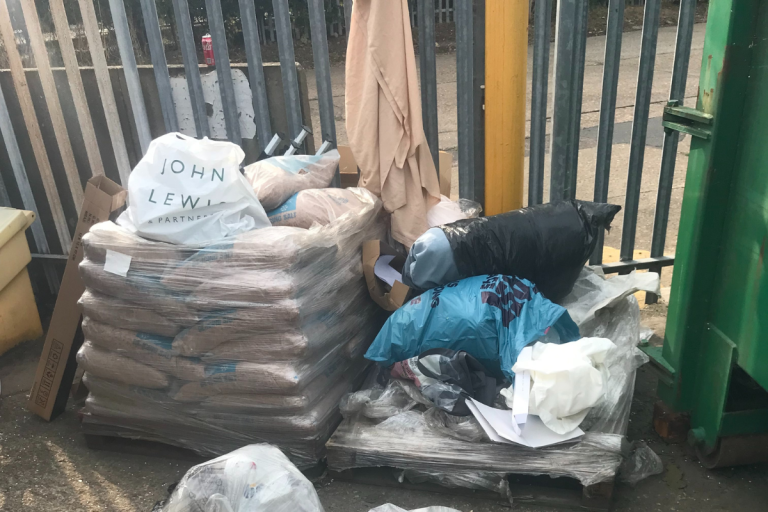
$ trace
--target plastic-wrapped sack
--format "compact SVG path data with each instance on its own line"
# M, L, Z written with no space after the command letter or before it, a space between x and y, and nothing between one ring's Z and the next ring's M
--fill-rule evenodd
M336 171L340 158L339 152L335 149L320 155L301 155L277 156L258 161L243 168L245 177L252 187L262 205L266 211L274 210L284 203L292 196L302 190L324 188L329 186Z
M143 308L151 311L171 320L174 325L189 326L198 323L198 316L196 312L187 307L185 296L163 286L160 282L159 275L152 272L146 272L139 269L129 268L125 277L104 270L104 264L85 258L79 265L80 276L88 291L130 302L136 307ZM120 321L112 315L113 320L105 322L112 324ZM132 316L145 316L137 313Z
M150 309L138 308L131 302L112 297L88 290L83 294L78 302L84 316L107 325L134 331L142 330L143 332L172 338L184 328Z
M82 324L85 340L100 348L109 350L121 356L127 357L178 378L192 380L201 380L205 378L205 365L200 359L184 357L177 353L172 347L172 338L164 337L140 332L121 329L95 321L89 317L85 317Z
M81 347L77 354L77 362L84 370L102 378L109 379L129 385L141 386L152 389L160 389L167 388L170 382L167 374L150 366L108 350L100 348L87 341Z
M200 243L227 237L258 228L271 226L264 210L253 190L239 171L239 167L245 155L240 147L230 142L211 140L207 138L200 140L177 133L168 133L152 141L143 157L130 174L128 186L129 206L119 218L117 223L143 237L178 244Z
M264 443L244 447L190 469L181 480L161 512L188 512L192 511L207 512L325 512L313 486L279 449Z
M516 373L527 371L531 372L532 383L530 391L529 413L538 415L546 426L558 434L565 434L577 428L587 415L590 409L603 397L609 376L605 363L608 353L617 348L610 340L602 338L584 338L570 343L556 344L539 342L534 344L531 359L526 361L518 361L512 369Z
M190 381L181 387L174 398L180 401L197 401L205 397L226 393L247 393L252 392L286 394L302 391L317 375L332 368L336 364L341 364L340 355L343 346L338 346L310 360L301 360L281 362L258 362L258 356L252 356L253 361L233 361L207 364L202 368L203 379L193 380L197 373L187 376L184 380Z
M365 188L355 188L341 189L335 188L328 188L324 189L309 189L298 192L277 208L267 213L269 219L274 226L290 226L308 229L314 223L325 225L350 212L358 212L365 208L367 201L364 196L373 195Z
M446 412L456 415L467 416L472 414L466 404L467 397L473 398L481 403L491 406L496 394L496 379L486 375L486 369L473 357L466 352L437 348L425 352L416 357L395 363L391 370L392 377L413 381L424 397Z
M229 308L207 312L195 324L176 335L173 346L184 355L202 356L211 352L224 343L252 339L254 348L265 343L262 337L268 337L270 333L291 334L306 326L317 325L325 319L328 323L324 328L330 328L339 323L349 328L351 323L345 322L341 313L366 299L366 291L358 287L354 293L344 293L343 289L332 289L318 288L319 296L315 293L307 294L302 301L292 299L276 301L272 303L250 303L247 307ZM328 338L316 339L316 347ZM365 306L365 302L361 302L361 308Z
M359 360L338 365L324 372L311 381L301 393L289 395L265 394L256 392L248 394L221 394L207 398L198 404L199 410L212 411L222 411L243 414L267 416L293 414L306 411L323 397L327 396L330 390L340 381L348 383L350 388L356 389L370 366L365 364L361 365Z
M547 300L530 281L512 276L490 275L469 278L427 291L396 311L387 321L364 357L386 366L418 355L433 348L443 348L466 351L478 360L486 369L498 375L499 369L508 379L513 380L512 367L522 349L542 336L553 326L561 341L573 341L580 338L578 328L564 308Z
M416 241L411 248L403 270L403 283L416 289L429 289L466 277L498 273L517 276L532 281L550 301L559 302L570 292L584 264L594 249L600 231L608 227L621 206L570 200L533 206L489 217L461 220L429 230Z

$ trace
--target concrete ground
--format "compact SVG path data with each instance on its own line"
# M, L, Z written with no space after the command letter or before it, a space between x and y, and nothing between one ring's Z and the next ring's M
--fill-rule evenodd
M30 342L0 357L0 381L3 387L0 402L0 510L16 511L85 512L104 510L126 512L149 512L156 501L165 497L167 485L178 481L191 464L185 461L88 450L79 429L76 404L70 403L67 412L50 424L25 411L26 398L43 343ZM679 445L667 445L651 429L652 406L655 400L656 378L648 367L639 370L628 435L631 440L645 439L663 460L664 473L638 483L634 488L621 483L616 488L614 510L623 512L765 510L768 502L768 469L765 465L707 471ZM387 501L408 509L434 505L450 506L465 512L508 510L508 506L496 502L333 481L326 478L316 483L320 497L327 512L364 512ZM649 249L661 144L660 114L667 96L674 45L675 29L660 30L638 225L637 249ZM628 32L624 36L610 191L610 199L623 205L640 32ZM604 41L603 37L590 38L587 47L578 192L580 198L591 199ZM456 151L455 80L454 55L438 55L438 88L441 149ZM680 145L669 226L668 251L674 252L681 197L684 182L688 140ZM693 104L696 92L704 28L699 24L696 28L685 103ZM346 142L343 119L343 67L332 68L340 144ZM667 306L659 303L642 311L643 322L663 337ZM621 231L621 218L617 218L607 243L618 248ZM551 508L517 505L517 511L547 511ZM310 94L315 99L314 76L309 75ZM313 100L313 114L317 116L317 103Z
M26 411L27 395L42 345L40 341L25 344L0 358L0 380L3 384L0 405L0 511L90 512L101 511L132 512L149 512L155 502L165 497L169 485L178 481L193 463L150 456L130 455L92 450L87 447L80 430L76 404L70 403L66 412L52 423L47 423ZM639 370L628 435L630 440L645 439L664 462L664 473L639 482L635 487L619 483L615 489L614 512L683 511L761 511L768 502L768 465L735 468L707 471L679 445L668 445L654 433L651 426L652 410L656 392L656 377L647 365ZM363 512L387 502L411 509L433 505L449 506L464 512L497 512L510 509L508 504L488 500L333 481L326 477L315 483L326 512ZM666 307L661 304L648 307L642 313L644 323L655 328L662 336ZM517 504L513 508L520 511L543 512L558 510L548 507Z

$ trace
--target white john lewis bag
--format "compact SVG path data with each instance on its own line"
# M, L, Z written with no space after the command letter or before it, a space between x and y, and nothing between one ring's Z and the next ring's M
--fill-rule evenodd
M233 143L205 138L198 140L179 133L169 133L152 141L145 155L131 173L128 186L129 208L118 218L118 224L146 238L179 244L195 244L228 237L257 228L267 227L271 225L253 189L239 171L239 166L244 158L244 151Z

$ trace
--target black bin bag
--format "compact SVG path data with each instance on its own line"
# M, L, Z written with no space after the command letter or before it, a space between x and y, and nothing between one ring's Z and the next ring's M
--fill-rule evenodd
M468 277L489 274L514 275L532 281L543 295L551 301L559 302L571 291L581 269L595 248L600 230L610 229L610 223L622 207L616 205L573 200L567 200L533 206L489 217L459 220L430 230L414 243L404 268L404 283L417 289L425 289Z

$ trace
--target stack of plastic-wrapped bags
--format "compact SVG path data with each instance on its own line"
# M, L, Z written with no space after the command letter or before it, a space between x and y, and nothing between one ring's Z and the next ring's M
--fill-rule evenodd
M220 454L253 442L268 442L281 448L299 467L313 465L323 456L325 443L341 419L338 409L340 398L360 384L368 364L362 357L384 320L381 310L369 298L362 271L360 248L365 240L384 237L386 227L379 201L365 189L345 189L344 194L354 199L354 211L329 212L323 224L316 222L310 228L278 226L233 230L236 234L210 242L172 243L150 240L140 235L149 232L155 240L172 238L173 233L159 223L140 219L142 198L158 199L159 184L146 196L135 176L129 187L130 208L119 220L95 225L83 239L84 255L80 271L86 290L81 300L85 341L77 356L89 393L84 410L83 429L87 433L154 440L189 448L203 454ZM169 173L162 160L171 162L168 148L151 148L144 160L154 165L143 170ZM229 212L218 223L249 225ZM235 168L234 184L239 187L247 179ZM177 160L200 157L183 153ZM171 192L161 191L163 200Z

